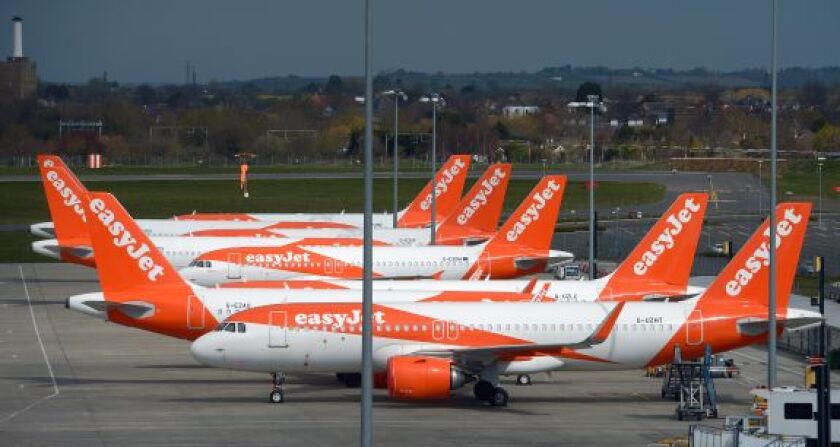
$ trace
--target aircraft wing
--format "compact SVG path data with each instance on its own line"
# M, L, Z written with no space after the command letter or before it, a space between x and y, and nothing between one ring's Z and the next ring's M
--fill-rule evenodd
M472 347L457 347L437 349L426 349L412 353L412 355L424 355L440 357L450 357L457 363L473 366L477 362L485 366L504 356L533 354L564 349L583 349L593 347L606 341L614 328L625 303L620 301L588 337L578 342L566 343L532 343L512 345L503 345Z

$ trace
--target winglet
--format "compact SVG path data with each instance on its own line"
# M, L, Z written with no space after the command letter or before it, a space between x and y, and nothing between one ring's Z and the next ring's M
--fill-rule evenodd
M538 279L539 278L533 277L535 278L530 279L528 283L526 285L521 292L521 293L526 294L531 294L533 291L537 283Z
M602 343L607 340L615 326L622 310L626 302L623 301L618 303L603 322L599 326L594 334L588 338L589 344L593 345Z
M452 155L440 169L435 176L435 201L436 222L440 222L453 211L461 196L471 162L471 155ZM405 228L429 226L430 220L430 214L432 183L428 182L415 198L401 214L398 221L398 227Z

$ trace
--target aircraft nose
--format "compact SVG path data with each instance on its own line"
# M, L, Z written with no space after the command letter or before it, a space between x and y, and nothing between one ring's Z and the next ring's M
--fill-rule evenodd
M197 361L202 364L215 367L224 367L224 352L224 348L221 344L217 333L211 332L200 337L193 342L190 347L191 356Z

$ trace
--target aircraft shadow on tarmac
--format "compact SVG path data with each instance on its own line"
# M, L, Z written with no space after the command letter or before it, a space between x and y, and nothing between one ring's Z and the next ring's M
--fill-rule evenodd
M159 369L166 370L189 369L213 369L213 367L199 364L159 364L155 365L137 365L133 368L142 369Z
M33 306L50 305L60 305L64 306L66 304L66 300L61 299L51 300L32 300L31 303ZM0 304L4 304L19 305L27 306L29 304L24 297L21 297L17 299L9 298L0 298Z
M90 378L66 377L56 376L56 380L59 386L90 385L129 385L133 384L142 385L225 385L250 385L271 383L268 379L263 380L255 379L228 379L224 378L214 379L115 379ZM5 379L38 383L52 384L52 379L49 377L12 377L6 376Z
M451 409L498 412L500 409L478 401L467 394L454 396L454 398L436 401L396 401L387 397L384 390L379 390L373 396L374 404L381 409L388 409L397 408L401 411L426 411L432 409ZM333 388L347 390L345 394L324 396L311 394L323 390L286 388L286 405L327 403L329 404L342 403L358 404L360 389L345 389L339 385L334 385ZM247 395L243 394L235 396L202 396L166 399L165 402L213 404L217 403L228 404L232 403L255 404L261 404L267 400L261 396ZM547 415L548 413L528 411L509 407L503 410L507 414L518 414L532 416Z

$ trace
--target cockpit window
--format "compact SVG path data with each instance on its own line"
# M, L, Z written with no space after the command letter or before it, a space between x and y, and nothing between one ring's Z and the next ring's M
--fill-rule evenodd
M222 331L234 333L246 333L246 323L237 322L223 322L216 326L215 331Z

